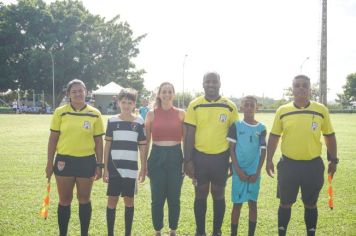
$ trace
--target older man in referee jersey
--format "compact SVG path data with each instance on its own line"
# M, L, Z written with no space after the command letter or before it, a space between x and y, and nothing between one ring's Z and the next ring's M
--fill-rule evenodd
M296 201L299 189L301 189L301 195L305 210L304 217L308 236L315 236L318 215L317 206L317 201L324 182L324 165L321 157L321 144L320 139L322 133L327 147L328 159L328 173L332 175L336 172L336 166L338 162L336 140L333 128L331 124L328 109L322 104L309 100L311 91L310 86L310 79L304 75L298 75L293 80L292 88L294 97L294 101L282 106L277 110L268 142L266 170L269 176L273 177L274 171L274 165L272 160L280 138L282 136L281 150L282 156L277 165L278 179L277 197L281 200L278 212L278 227L279 235L286 235L287 228L291 214L291 207Z
M184 123L186 131L184 141L184 155L185 171L187 175L195 181L195 194L194 209L196 224L196 235L205 235L205 218L207 207L207 197L210 191L212 195L214 216L213 225L213 236L221 235L221 228L225 211L225 190L229 161L229 145L226 139L230 125L238 118L237 109L234 103L219 94L220 84L220 76L215 72L207 72L203 78L203 85L206 96L201 96L192 101L189 105L186 113Z

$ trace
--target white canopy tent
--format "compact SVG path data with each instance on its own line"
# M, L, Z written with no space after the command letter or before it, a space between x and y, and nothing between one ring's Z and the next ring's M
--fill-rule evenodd
M92 93L95 97L95 104L94 102L95 107L99 109L103 114L110 114L114 113L113 108L113 101L115 101L115 96L117 96L123 88L119 85L114 82L110 82L110 83L92 92Z

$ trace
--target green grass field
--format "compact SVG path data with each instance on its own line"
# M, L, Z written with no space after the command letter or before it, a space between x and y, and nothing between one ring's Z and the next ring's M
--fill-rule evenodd
M56 211L58 199L55 181L52 182L51 202L48 220L41 219L38 214L45 193L46 181L44 172L45 168L47 143L51 116L47 115L0 115L0 235L58 235ZM319 204L319 215L317 235L356 235L356 174L356 159L354 160L356 153L356 114L332 114L331 116L337 136L340 161L336 175L333 182L334 194L334 210L329 210L327 200L326 183L320 195ZM278 201L275 197L276 189L276 179L269 178L263 169L261 188L258 206L258 220L256 235L277 235L277 215ZM134 235L153 235L150 212L150 194L149 179L139 186L139 191L135 201L135 215L133 227ZM89 234L95 236L106 235L106 185L100 180L94 184L92 195L93 212ZM180 226L178 230L178 235L194 235L195 227L193 208L194 193L190 178L185 178L182 192ZM288 230L288 235L305 235L304 216L304 209L299 199L292 211L292 216ZM69 235L80 235L80 229L78 215L78 204L76 200L72 203L72 213L69 228ZM230 235L230 214L232 205L230 199L231 180L229 180L226 190L227 205L223 229L223 235ZM123 202L119 201L117 210L116 229L117 235L123 235L124 224L123 219ZM248 208L244 205L240 221L239 231L240 235L247 235L248 218L247 214ZM212 227L212 201L209 197L207 216L207 232L211 233ZM274 114L258 114L256 118L263 122L270 128ZM168 232L167 218L163 232ZM278 158L279 151L275 157L275 164Z

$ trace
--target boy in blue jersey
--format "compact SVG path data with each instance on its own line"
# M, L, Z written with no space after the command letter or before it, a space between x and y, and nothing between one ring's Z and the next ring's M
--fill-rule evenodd
M233 166L232 185L232 195L233 209L231 215L231 235L237 235L237 231L241 208L244 202L248 202L249 208L249 230L248 235L254 235L257 219L257 201L260 185L260 173L266 154L266 143L265 139L266 135L266 129L263 124L255 120L255 113L257 110L257 100L252 96L245 96L242 101L242 110L244 113L244 119L241 121L237 121L233 124L230 127L227 139L230 143L230 154Z

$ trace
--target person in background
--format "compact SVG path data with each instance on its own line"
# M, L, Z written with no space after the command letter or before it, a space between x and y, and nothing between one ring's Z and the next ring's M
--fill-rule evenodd
M255 120L255 113L257 110L257 101L255 97L251 96L247 96L243 98L241 107L244 114L244 119L241 121L237 121L230 126L229 133L227 139L230 143L230 153L232 164L233 173L232 178L232 195L233 209L231 215L231 236L236 236L237 234L240 215L242 205L244 202L248 202L249 210L249 228L248 235L251 236L255 233L257 218L257 202L260 186L261 177L260 175L266 154L266 129L263 124Z
M175 91L173 85L168 82L164 82L159 87L154 110L147 113L145 124L148 143L153 142L152 147L148 161L148 175L150 179L152 205L151 203L152 221L157 236L161 235L161 230L163 227L164 206L166 199L168 204L168 216L169 220L170 236L175 236L178 225L180 210L180 199L183 176L182 169L183 157L181 144L183 136L183 123L185 112L173 106Z
M114 227L116 215L116 207L120 196L123 197L125 208L125 236L131 235L132 226L134 214L134 195L137 190L137 177L139 182L143 182L147 173L146 140L144 132L144 122L142 118L133 114L136 103L137 92L131 89L122 89L118 96L118 103L121 113L113 117L108 120L107 128L105 138L104 161L105 165L103 179L104 183L108 183L107 192L108 199L106 215L108 236L114 236ZM138 171L138 148L140 155L141 167L140 171Z
M66 93L69 98L69 103L55 110L52 119L50 130L51 130L48 145L48 154L46 170L46 177L50 178L54 172L56 180L59 197L58 212L57 210L59 231L60 236L67 236L68 226L71 213L71 205L73 197L73 188L76 187L77 197L79 204L79 216L81 228L81 236L87 236L89 228L92 211L90 196L94 180L100 179L102 175L102 167L103 145L102 136L104 133L103 122L100 112L95 108L85 104L85 98L87 91L84 83L81 80L75 79L68 83Z
M14 100L12 103L12 109L16 114L18 109L18 104L17 100Z
M113 96L112 105L113 113L116 113L117 111L118 105L118 101L116 96Z
M324 164L321 155L322 146L320 140L321 134L323 134L327 148L328 166L328 175L334 175L336 171L336 167L338 163L336 137L330 119L328 110L324 105L310 100L311 89L309 77L302 75L298 75L293 79L292 88L294 99L293 101L278 108L276 112L272 129L268 140L266 169L268 176L273 177L274 171L273 157L280 138L282 136L281 150L282 156L277 165L278 179L277 197L281 200L278 211L278 231L281 236L286 235L288 223L290 221L292 205L295 203L300 187L302 200L304 205L304 219L308 236L315 236L318 216L317 201L324 182Z
M146 114L147 114L149 110L148 103L147 99L142 99L142 101L141 105L142 105L139 109L139 113L144 120L146 119Z
M220 96L219 91L221 86L220 75L215 72L207 72L203 78L203 87L206 94L197 98L190 102L186 114L184 122L186 130L184 138L184 163L185 173L195 182L195 191L194 210L196 225L196 235L205 235L205 218L207 207L207 198L210 190L213 200L213 236L222 235L221 228L225 212L225 189L229 165L229 144L226 139L229 128L238 118L237 108L235 104L227 98Z

